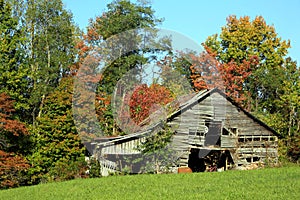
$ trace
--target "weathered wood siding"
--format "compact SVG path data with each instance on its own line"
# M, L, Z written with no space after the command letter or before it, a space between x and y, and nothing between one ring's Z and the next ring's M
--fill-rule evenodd
M236 166L248 165L254 162L277 162L278 155L277 151L278 145L278 138L274 135L274 131L248 113L244 111L233 103L219 92L215 91L210 93L206 92L200 93L194 98L182 105L181 109L173 114L167 119L167 123L175 132L170 145L172 150L176 151L179 158L179 166L187 167L191 149L204 149L210 151L216 151L229 152ZM136 148L147 136L157 133L158 129L154 127L142 133L137 133L115 139L112 141L99 143L97 151L103 167L108 170L116 170L114 164L109 162L105 162L105 155L132 154L136 155L140 153Z
M236 106L229 101L225 101L226 103L224 107L226 111L225 121L223 126L232 129L236 129L236 136L231 137L231 141L232 147L228 142L229 137L221 136L221 144L223 144L223 147L231 148L235 148L234 159L236 165L248 164L256 161L265 162L277 162L277 158L278 138L269 130L260 123L252 118ZM211 95L212 98L226 98L216 92Z
M187 159L191 148L200 148L207 147L207 149L219 148L229 150L232 154L235 164L240 165L259 161L263 162L267 160L277 162L277 141L277 137L273 135L272 131L268 130L261 124L234 105L222 95L218 92L214 92L209 97L202 99L191 107L172 119L168 124L175 130L175 134L173 138L172 143L174 150L181 152L181 162L180 166L187 166ZM221 122L222 128L220 131L220 144L206 145L208 139L212 135L206 135L208 129L212 126L214 122ZM228 135L222 135L223 129L226 129ZM211 123L209 128L208 122Z
M168 124L175 130L175 134L172 139L172 146L174 150L178 151L181 156L180 159L180 166L187 166L188 162L188 157L190 152L191 146L203 146L205 141L205 134L208 130L208 127L206 126L206 122L212 120L214 117L214 109L211 103L211 99L204 99L201 103L196 104L190 108L182 112L177 116L172 119Z
M141 153L137 150L137 148L141 143L145 141L145 138L134 138L130 140L129 141L117 143L118 142L113 143L110 143L106 145L101 146L101 150L100 150L103 155L110 154L137 154Z

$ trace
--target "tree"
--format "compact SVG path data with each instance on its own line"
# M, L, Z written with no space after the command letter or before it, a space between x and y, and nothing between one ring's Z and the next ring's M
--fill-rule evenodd
M75 41L75 27L72 20L72 15L64 9L61 0L50 1L40 0L27 0L21 1L11 0L3 1L0 2L1 16L1 21L0 28L1 38L0 71L1 75L0 80L1 85L0 92L5 92L11 96L15 101L15 108L17 113L24 122L33 123L37 115L39 115L43 107L43 102L48 93L56 87L63 76L69 73L69 66L74 62L75 56L74 39Z
M8 153L4 151L0 150L0 189L5 188L3 189L21 186L26 184L27 179L26 178L26 170L30 167L26 159L23 157L14 153Z
M130 110L130 118L138 124L147 118L152 114L160 109L160 107L164 106L174 100L173 99L171 92L169 90L162 86L157 84L153 84L149 87L145 84L136 87L132 94L129 102ZM162 116L162 113L158 114ZM165 113L166 116L169 113ZM160 116L155 116L158 117Z
M145 3L132 3L127 0L118 0L107 5L107 11L102 14L102 15L91 21L87 31L87 35L83 36L84 41L80 43L80 55L85 56L90 52L99 51L99 47L102 52L120 52L119 54L112 57L116 58L105 69L102 73L102 77L97 88L97 99L101 99L101 101L97 102L97 112L102 130L106 135L116 135L121 134L120 129L117 127L116 122L113 118L113 112L110 104L106 104L111 101L111 96L118 82L124 74L132 69L136 69L136 76L134 81L141 84L143 69L143 64L154 59L149 54L154 53L159 50L149 49L144 49L141 47L143 43L141 39L141 33L136 29L145 28L153 31L149 31L149 39L154 41L155 27L162 20L154 18L154 12L151 7ZM124 32L131 30L119 38L115 38L114 44L108 47L98 46L102 42L113 36L124 33ZM101 55L107 57L113 56L108 53L108 55Z
M154 18L154 12L151 7L147 2L141 2L138 4L134 4L127 0L117 0L107 5L108 11L103 13L101 17L97 17L95 21L91 22L90 27L88 31L90 36L94 36L91 41L99 40L100 38L105 40L110 37L118 34L132 29L145 28L154 28L158 23L163 20Z
M144 169L141 169L146 173L166 173L170 172L170 170L174 165L178 165L178 157L177 152L172 149L169 145L174 132L166 123L162 123L158 132L153 135L147 136L144 142L143 142L137 147L141 152L143 156L142 162Z
M276 130L289 138L299 135L300 127L300 117L299 113L300 105L300 85L299 81L300 77L300 71L298 67L297 68L297 63L289 58L287 58L284 64L284 70L278 72L276 77L273 78L274 81L279 82L280 80L280 85L278 85L278 89L281 93L280 97L274 100L274 107L276 108L276 112L265 115L264 113L259 113L261 117L267 120L272 127Z
M276 101L285 120L287 121L286 132L288 136L299 136L300 130L300 81L299 83L300 75L300 70L298 66L297 68L297 63L292 61L289 57L285 63L285 75L283 81L283 88L284 94L280 97L279 101Z
M249 92L245 90L244 86L246 82L249 77L253 72L252 70L257 66L259 62L257 57L253 56L249 58L249 61L243 60L243 62L239 64L232 60L228 63L221 64L216 58L216 54L206 47L206 51L202 52L199 56L192 55L190 56L193 61L193 65L190 66L190 78L192 81L193 87L195 91L199 91L205 89L209 89L218 88L225 91L225 94L230 97L242 106L249 110L250 106L251 100L249 97Z
M13 118L14 109L13 104L13 100L11 100L9 96L4 93L0 93L0 162L0 188L5 188L14 187L26 184L25 171L30 167L24 156L26 155L28 143L28 132L24 124Z
M252 56L258 56L260 61L262 65L271 66L276 66L280 65L284 62L284 58L287 54L287 51L290 46L289 41L281 41L281 38L278 37L274 27L267 25L265 21L262 16L258 16L252 21L250 21L250 17L247 16L238 18L232 15L227 18L227 22L226 26L222 27L222 31L219 38L217 34L209 37L205 42L205 46L208 46L214 52L216 52L218 60L223 63L228 63L233 60L239 64L244 60L248 60Z
M160 68L160 72L158 73L157 82L158 82L165 87L169 89L175 99L176 98L193 93L193 91L197 91L198 90L194 87L193 80L191 77L191 73L192 73L190 68L191 64L190 62L192 59L191 60L187 60L186 58L193 54L188 55L185 53L181 52L175 54L167 55L161 60L157 62L157 66Z
M274 27L267 25L263 17L258 16L252 22L248 16L238 18L235 16L229 16L227 19L227 24L223 27L219 37L217 34L210 37L205 41L205 45L213 51L216 55L217 60L222 64L232 62L232 61L239 65L245 61L250 61L251 56L258 56L259 64L252 69L252 73L244 83L244 90L249 91L253 101L251 110L259 111L257 109L263 109L273 113L272 102L273 101L281 96L278 92L279 81L272 79L272 77L276 77L276 73L281 70L286 55L290 46L289 41L282 40L278 37Z
M28 132L24 124L15 119L13 113L15 112L14 105L14 101L6 94L1 92L0 97L0 131L1 135L0 136L0 140L1 146L3 146L6 151L11 152L23 153L27 151L26 146L26 139L28 135Z
M30 82L30 101L32 109L32 121L34 121L36 117L41 115L46 97L53 89L57 87L61 78L68 74L69 74L69 68L74 61L75 57L75 27L72 20L72 15L63 8L62 0L47 1L45 0L28 0L24 2L25 12L23 26L26 27L26 43L30 68L29 78Z
M247 71L251 73L249 76L245 77L242 85L241 92L245 94L248 98L247 109L253 112L260 118L267 123L284 136L291 136L297 133L299 125L299 118L298 114L299 104L299 90L298 86L299 78L299 70L296 63L286 56L290 47L290 42L281 39L277 34L274 27L267 25L264 19L260 16L251 21L249 17L240 17L239 19L235 16L228 16L227 23L223 28L219 36L217 34L208 38L205 43L206 48L213 52L218 60L225 68L219 71L226 70L226 66L233 62L236 67L232 68L232 72L225 72L238 77L240 72L244 72L245 63L251 63L250 67ZM257 64L251 64L254 57Z
M73 120L72 107L73 81L72 77L66 77L61 80L59 85L45 100L45 106L41 115L37 120L36 128L34 133L35 145L30 161L31 161L34 167L31 172L32 179L35 184L42 180L63 180L83 176L85 167L84 157L85 149L81 142L79 134L78 134ZM67 164L74 167L67 168L70 170L64 169ZM61 174L62 170L68 174Z
M223 87L222 84L222 80L220 77L219 72L223 67L215 57L215 56L208 48L207 50L199 54L201 55L197 55L191 54L190 56L193 61L193 64L189 66L190 74L190 78L192 86L196 92L200 91L204 89L212 89L216 87Z
M0 93L4 92L10 96L14 101L16 111L15 114L20 118L25 118L26 113L29 109L29 106L27 98L29 94L28 93L28 88L29 82L27 78L27 75L29 71L28 67L27 67L24 54L25 52L23 48L24 42L23 43L24 37L21 32L25 31L19 25L18 20L15 16L14 18L11 4L7 1L1 0L0 3L0 75Z

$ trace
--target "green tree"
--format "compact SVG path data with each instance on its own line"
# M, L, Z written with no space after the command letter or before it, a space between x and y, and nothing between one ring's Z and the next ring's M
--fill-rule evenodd
M24 42L24 37L22 34L23 29L19 25L17 17L14 18L11 4L8 1L0 0L0 75L0 93L4 92L10 96L14 101L16 112L15 114L19 116L19 118L26 116L26 112L29 108L27 97L28 97L28 88L29 82L27 76L29 70L27 66L24 54L25 52L23 48Z
M175 98L189 94L196 88L191 86L193 86L193 80L191 77L192 72L191 71L190 67L191 65L190 60L185 59L190 56L188 54L181 52L183 53L177 54L173 54L165 56L162 60L157 63L160 68L159 80L163 86L164 86L170 90Z
M37 116L40 116L44 106L44 102L47 96L53 89L57 87L62 77L68 74L70 65L73 64L75 57L75 27L72 18L72 14L65 9L61 0L45 1L47 0L28 0L24 2L25 12L23 26L26 27L26 36L27 40L26 46L28 54L30 69L29 77L30 81L30 101L32 108L32 117L33 122Z
M274 107L276 107L276 112L272 114L270 122L277 131L282 133L286 136L291 137L299 135L300 127L300 112L299 114L300 106L300 81L299 83L300 75L300 70L297 66L297 63L289 58L287 58L284 64L284 70L276 77L272 80L281 80L279 87L278 85L278 90L281 90L282 95L278 99L274 100Z
M138 149L142 152L143 158L143 162L146 162L146 160L150 160L149 164L143 163L145 165L143 171L146 173L166 173L170 172L171 167L174 166L178 165L178 156L176 152L177 151L172 150L169 145L174 132L167 124L162 124L159 126L161 126L159 131L153 135L146 137L146 139L143 143L138 146Z
M111 52L120 52L120 55L114 55L116 58L110 65L106 67L103 73L97 89L97 98L101 100L97 106L97 113L99 117L101 127L105 134L110 135L115 135L120 134L120 132L113 117L113 111L110 104L106 103L111 101L111 96L117 83L127 71L135 69L136 76L134 82L141 82L142 78L142 73L144 72L143 65L147 62L153 60L153 56L145 56L145 53L157 53L158 50L150 49L144 49L141 47L143 43L141 39L141 34L135 29L144 28L150 30L149 40L154 40L155 30L156 25L162 21L154 17L154 12L149 4L140 2L134 3L127 0L117 0L107 5L107 10L100 16L90 22L84 42L80 44L82 55L86 55L86 52L91 52L96 49L99 49L99 44L112 36L131 30L133 31L119 38L115 38L121 42L114 41L113 46L105 47L101 47L103 52L108 47ZM108 57L112 55L107 55Z
M61 80L59 85L45 100L45 105L40 117L37 118L37 123L36 128L34 131L34 137L36 146L30 159L34 167L31 172L33 183L38 182L44 179L47 180L63 180L83 176L85 167L84 157L85 149L78 134L73 120L72 107L73 83L72 77L66 77ZM65 168L67 164L71 168Z

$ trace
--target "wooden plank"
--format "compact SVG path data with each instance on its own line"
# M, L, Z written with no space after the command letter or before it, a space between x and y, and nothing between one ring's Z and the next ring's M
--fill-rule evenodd
M238 143L237 137L233 136L228 136L222 135L221 138L221 147L233 147L231 148L237 147L237 143Z

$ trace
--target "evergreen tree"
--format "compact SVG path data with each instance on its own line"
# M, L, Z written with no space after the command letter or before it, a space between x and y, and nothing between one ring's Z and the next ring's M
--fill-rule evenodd
M37 126L33 133L36 146L30 159L34 168L32 168L31 173L33 183L37 183L42 180L64 180L82 176L84 173L85 166L84 157L85 149L78 134L73 120L72 107L73 83L72 77L66 77L61 80L59 86L45 99L44 108L37 120ZM65 170L64 167L71 167ZM64 173L60 172L64 171Z
M29 95L28 90L29 81L27 76L29 71L28 66L25 59L24 50L24 37L22 34L23 29L19 26L17 17L13 17L12 7L8 1L1 0L0 3L0 93L4 92L10 96L14 101L16 112L15 114L20 118L26 118L26 113L29 109L28 101L27 99Z

